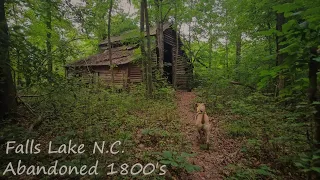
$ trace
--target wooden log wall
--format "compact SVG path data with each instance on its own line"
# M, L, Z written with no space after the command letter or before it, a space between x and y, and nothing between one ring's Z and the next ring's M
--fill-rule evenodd
M182 43L179 38L179 46L177 50L176 43L176 32L171 29L167 29L164 33L164 42L172 46L172 50L173 74L173 79L175 80L175 84L178 89L188 89L190 79L192 76L192 68L189 63L190 63L187 58L183 55L183 53L181 49ZM178 58L176 62L176 59L176 51L178 51Z
M126 86L128 82L128 66L118 66L120 67L116 67L113 69L114 75L114 85L117 86L121 87L122 86ZM98 78L100 83L108 85L108 86L111 85L111 71L108 66L98 66L93 68L94 73Z
M98 82L104 84L108 85L107 86L111 85L111 71L108 66L92 66L94 67L90 68L90 72L84 68L72 69L68 69L68 77L77 77L77 73L80 80L87 83L94 83ZM130 64L121 65L113 69L114 73L114 85L118 87L123 87L123 86L127 87L128 83L133 83L142 82L142 72L141 68L138 64L128 63Z
M179 89L185 89L189 88L187 87L189 83L188 80L189 82L190 75L189 77L190 72L186 71L188 70L188 63L185 57L181 56L181 53L179 53L178 56L178 60L175 62L174 63L175 75L176 87ZM174 48L172 52L174 61L176 59L176 48Z
M174 47L176 46L176 33L175 31L171 29L168 29L164 31L164 42L165 42ZM181 41L180 40L179 38L179 46L181 47L183 45Z
M172 49L172 60L173 70L172 74L173 78L175 84L178 89L188 89L190 79L192 79L193 69L192 71L192 66L189 60L185 56L181 47L183 45L179 37L179 46L177 50L176 43L176 32L171 28L164 30L164 42L170 45ZM114 82L116 86L127 86L128 83L134 83L143 81L142 71L140 66L138 64L128 63L129 64L120 65L114 69ZM99 80L99 82L109 85L111 84L111 72L108 66L94 66L90 69L82 67L81 77L85 81L91 82L95 82ZM158 66L157 55L156 50L152 51L153 68L153 75ZM77 73L72 72L72 69L68 69L68 76L73 76ZM178 50L178 55L177 62L175 56Z
M136 64L130 64L129 67L128 71L129 70L128 74L129 73L128 81L129 83L142 82L143 80L142 76L142 72L141 67L140 67Z

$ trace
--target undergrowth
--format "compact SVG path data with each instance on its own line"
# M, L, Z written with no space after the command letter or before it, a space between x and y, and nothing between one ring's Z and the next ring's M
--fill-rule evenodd
M309 175L303 172L320 172L317 166L311 160L317 160L317 154L313 153L310 146L312 139L312 108L303 102L296 104L287 104L273 97L267 96L257 92L251 91L243 87L236 87L225 84L219 88L215 88L212 85L199 87L197 93L200 101L207 103L208 112L219 118L219 124L230 138L240 139L243 143L241 151L244 157L243 161L226 167L231 173L227 179L303 179ZM304 154L309 154L307 159L300 158Z
M35 96L22 96L22 100L23 104L20 104L19 117L1 123L0 136L6 141L13 140L19 143L25 143L28 139L32 139L44 146L42 149L46 150L49 141L52 141L55 147L62 144L68 144L69 140L78 144L85 144L86 153L80 154L50 154L43 152L36 155L18 154L13 153L5 154L5 151L1 151L0 167L3 172L9 162L16 164L19 159L26 165L50 165L54 161L59 159L59 164L79 166L86 164L89 166L94 164L96 160L99 160L99 175L94 176L94 179L109 179L113 178L124 179L132 179L131 176L106 176L110 169L109 165L114 162L116 171L120 169L120 165L124 163L131 165L138 163L145 165L149 163L157 164L159 155L154 152L188 152L189 146L184 142L179 130L180 126L176 112L176 105L173 101L173 90L168 87L159 88L155 93L157 98L149 99L145 98L145 93L144 86L138 85L130 89L130 92L124 91L120 92L112 92L97 85L93 85L81 84L80 82L71 80L57 83L36 85L31 88L20 91L19 95L37 95ZM95 142L101 143L105 141L107 145L117 141L121 141L121 145L117 146L119 151L124 152L114 155L110 154L90 153ZM164 179L164 176L159 176L155 174L147 176L136 176L136 178L149 179ZM72 178L76 177L74 174L63 178ZM5 143L1 143L2 148L5 149ZM179 171L186 171L183 167Z

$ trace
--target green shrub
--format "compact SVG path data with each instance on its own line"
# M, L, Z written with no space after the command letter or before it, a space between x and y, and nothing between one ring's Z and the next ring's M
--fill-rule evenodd
M246 180L265 179L276 179L275 170L272 169L268 166L264 164L260 165L256 168L240 167L236 165L228 165L227 168L228 169L232 171L234 172L226 179L233 180L242 180L246 179Z
M183 152L180 153L176 152L166 151L161 152L163 153L159 153L160 157L159 156L160 163L167 165L167 167L169 170L170 171L179 174L184 171L190 173L201 170L201 169L199 166L191 164L188 160L187 158L195 156L193 155L195 154L190 154Z
M300 155L299 159L295 162L295 164L302 172L309 173L313 173L320 174L320 150L319 150L308 153L304 153L300 154Z
M18 94L35 95L39 96L22 98L23 101L31 107L37 116L42 116L43 122L29 134L27 133L30 125L38 119L32 115L22 106L23 110L22 113L27 114L26 120L15 123L2 124L0 131L0 136L7 140L12 138L18 142L22 142L29 138L33 138L44 144L48 144L49 141L53 141L54 145L66 144L71 138L74 143L81 143L85 144L86 152L90 152L94 142L105 141L111 143L120 140L123 144L124 153L120 153L115 156L85 153L80 155L75 155L71 154L66 157L60 154L55 154L49 155L42 153L38 156L16 155L15 154L7 155L0 154L0 168L4 170L9 160L14 161L21 159L31 164L35 164L40 162L46 165L57 159L60 163L77 165L84 164L93 164L95 160L99 159L99 171L104 171L108 168L107 165L113 162L118 163L122 163L135 164L138 159L140 163L147 163L155 161L148 152L146 156L144 151L153 152L157 152L167 150L179 151L186 150L186 146L181 142L182 136L179 129L178 117L176 113L176 105L173 100L173 90L169 87L163 87L155 92L157 98L151 99L145 98L145 91L142 84L131 87L130 91L113 92L96 84L84 84L76 80L62 81L60 82L44 84L39 84L23 90ZM96 179L106 179L106 174L100 172ZM141 130L144 136L139 139L136 134ZM138 147L141 143L145 143L144 145L147 149Z

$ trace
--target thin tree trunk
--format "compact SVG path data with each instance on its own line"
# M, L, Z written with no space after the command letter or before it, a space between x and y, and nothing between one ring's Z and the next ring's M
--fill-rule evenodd
M146 29L147 37L147 93L148 97L152 97L152 65L151 50L151 46L150 31L150 27L148 13L148 9L147 0L144 0L145 12Z
M270 56L274 54L273 49L273 42L274 36L266 36L266 37L268 41L268 46L269 54ZM269 80L268 84L267 89L268 92L273 93L275 92L274 83L274 79L270 79L272 80ZM268 29L269 29L273 28L271 27L271 23L268 23L267 25ZM274 66L275 65L270 65L269 63L268 67L270 68ZM276 92L275 94L277 94Z
M317 80L317 75L319 67L319 63L318 62L313 60L314 57L319 56L318 52L317 54L317 48L312 48L311 51L312 56L309 61L309 100L311 104L314 102L319 100L319 97L317 97L318 90L317 87L318 87ZM320 146L320 106L319 104L315 104L316 113L314 114L315 128L315 139L317 143L316 146L319 150Z
M212 66L212 59L213 61L212 57L213 59L212 53L213 55L213 41L212 28L212 24L210 24L209 27L209 67L211 70Z
M228 60L229 56L228 40L229 40L227 29L226 31L226 36L225 49L226 53L225 58L225 64L227 77L229 78L229 66L228 68L229 64ZM226 20L226 24L228 27L228 12L226 8L225 12L226 16L225 15Z
M163 75L164 61L164 51L163 34L163 29L162 12L162 2L158 0L155 0L155 1L157 8L157 41L159 53L159 66L160 74Z
M241 46L242 42L241 33L239 33L239 34L236 41L236 80L240 81L238 80L240 80L240 76L239 69L241 58Z
M226 35L225 50L226 51L225 58L225 65L226 69L227 77L229 77L229 66L228 68L229 64L228 60L229 56L229 52L228 43L229 38L228 40L229 36L228 38L228 32Z
M212 57L213 51L212 53L213 49L212 51L213 47L213 46L211 34L210 32L209 45L209 67L211 70L212 66L212 61L213 55Z
M111 86L113 90L114 87L114 73L113 69L112 54L111 36L111 18L112 12L113 0L110 0L109 8L108 21L108 45L109 59L110 63L111 79Z
M175 62L173 63L174 65L174 72L173 70L174 76L174 86L176 90L177 87L177 64L179 60L178 56L179 58L179 32L178 28L179 28L177 24L176 26L176 43L175 58Z
M21 62L20 58L21 60L20 53L19 49L16 49L17 55L17 84L16 85L20 86L22 84L21 81L21 74L20 76L21 69L20 71L21 66Z
M267 36L269 49L269 55L272 55L273 54L272 49L272 37L271 36ZM272 24L268 23L268 29L271 29L271 25Z
M22 84L21 81L21 74L20 76L21 72L21 60L20 49L16 47L17 63L17 69L15 83L16 81L15 85L16 87ZM18 24L18 20L16 20L20 17L17 17L16 7L14 3L13 5L13 9L14 17L15 24Z
M280 51L283 47L283 46L279 44L284 40L281 37L277 36L276 37L276 51L277 55L276 60L276 64L277 66L281 65L284 61L285 57L285 55L280 53ZM285 20L284 13L277 13L276 20L276 30L281 32L282 30L282 25L285 24ZM276 96L285 86L285 82L284 77L282 72L280 72L278 76L277 85Z
M46 25L47 31L46 36L46 41L47 59L48 71L49 79L51 82L52 78L53 67L52 52L52 46L51 42L52 32L51 34L52 28L52 20L51 5L51 0L47 0L46 3L47 8L46 15Z
M13 81L11 71L9 55L9 39L8 28L6 19L5 14L5 10L4 1L2 0L0 3L0 55L0 120L2 120L5 116L5 115L14 113L17 111L16 94L16 90Z
M163 26L162 11L162 3L160 3L160 28L159 32L160 31L159 35L160 37L159 36L160 42L159 41L160 53L160 67L161 71L160 71L163 76L164 69L163 71L164 65L164 41Z
M140 5L140 47L142 58L142 64L143 78L143 82L147 83L147 73L146 56L145 47L144 36L145 38L144 31L145 16L144 9L144 0L141 0Z
M173 84L173 86L176 90L177 86L177 79L176 74L177 76L176 69L177 71L177 66L179 51L179 40L178 36L179 38L178 29L178 14L177 13L178 9L178 5L176 0L175 5L175 12L174 16L175 20L176 39L175 52L175 56L174 54L175 58L173 64L172 62L173 68L172 78Z
M188 23L189 26L188 31L188 45L190 48L191 51L191 21L189 25Z

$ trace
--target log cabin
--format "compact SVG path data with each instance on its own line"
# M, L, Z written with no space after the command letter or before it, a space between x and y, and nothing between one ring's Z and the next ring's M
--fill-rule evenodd
M133 34L129 32L119 36L111 37L112 60L114 75L114 85L118 87L126 87L133 83L141 83L143 80L143 74L141 61L137 56L138 52L140 52L139 47L139 34L131 35ZM180 37L176 37L176 32L169 23L163 24L163 40L164 47L163 62L163 77L167 79L168 83L172 85L175 89L188 90L192 89L190 83L193 76L193 67L183 48L183 44ZM99 44L100 53L65 65L67 78L76 76L80 77L86 81L95 82L99 81L109 86L111 83L111 76L108 46L108 41L106 40ZM152 38L152 53L153 69L159 68L159 50L157 46L157 28L150 28L150 35ZM176 54L178 54L178 58L176 58Z

